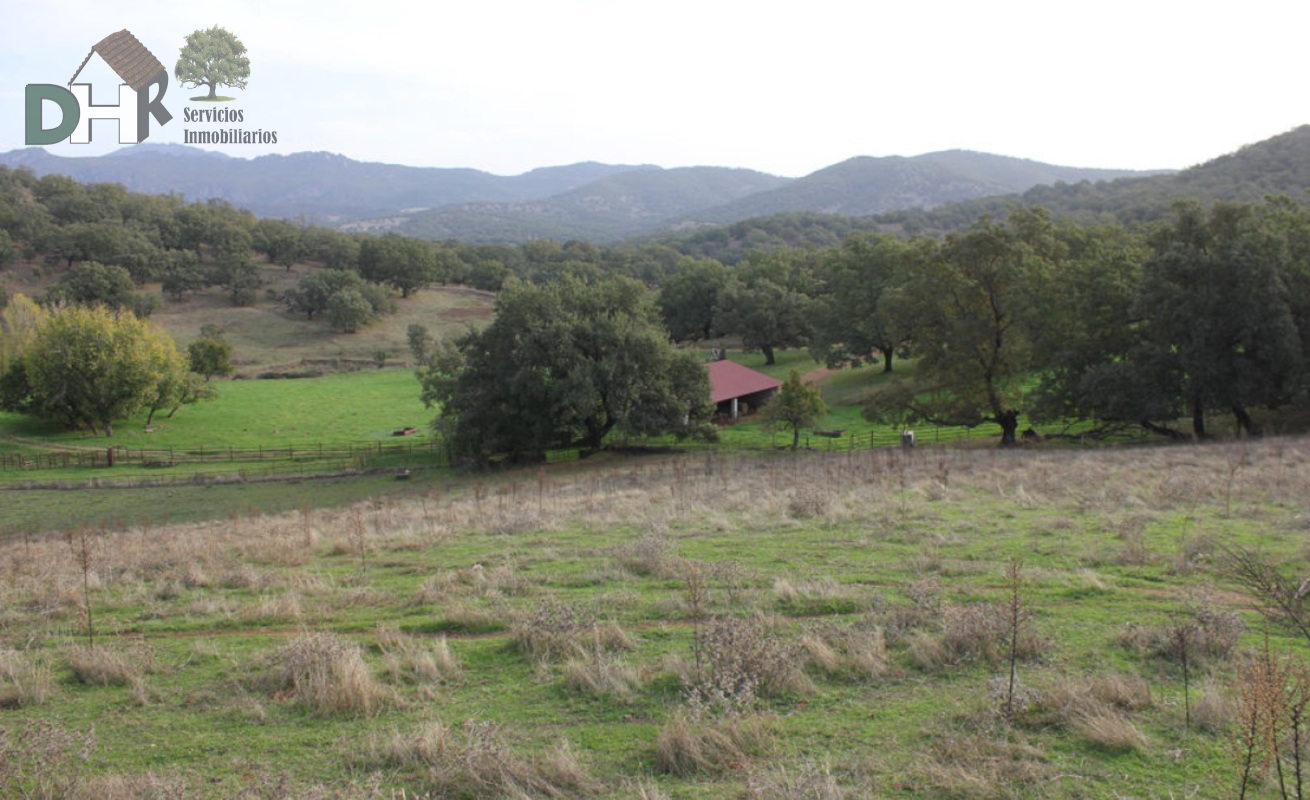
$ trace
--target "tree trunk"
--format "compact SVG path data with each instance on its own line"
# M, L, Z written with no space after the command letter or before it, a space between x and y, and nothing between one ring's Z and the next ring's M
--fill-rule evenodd
M1248 437L1253 436L1258 436L1259 433L1250 414L1241 405L1234 405L1232 410L1241 429Z
M208 99L216 99L216 89L217 81L208 83L209 89Z
M891 373L893 370L893 353L892 349L882 350L883 360L883 373Z
M1016 435L1018 422L1019 412L1016 410L1007 410L996 415L995 422L1001 426L1002 430L1001 447L1011 447L1017 445L1017 439Z
M149 428L152 423L154 415L158 409L155 407L151 407L149 411L147 419L145 423L145 427Z
M791 448L794 452L798 449L799 437L799 425L793 425L793 440Z
M760 348L766 357L765 365L775 365L775 359L774 348L770 345L765 345Z
M1193 432L1196 439L1204 439L1206 435L1204 409L1198 401L1192 404L1192 412Z

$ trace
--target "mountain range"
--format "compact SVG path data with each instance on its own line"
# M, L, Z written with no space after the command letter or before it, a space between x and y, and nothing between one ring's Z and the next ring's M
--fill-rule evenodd
M288 218L358 230L394 230L408 235L473 242L519 243L542 237L610 242L637 236L692 230L769 214L808 212L861 216L912 208L929 209L966 200L1023 192L1039 185L1079 184L1162 173L1061 167L1024 159L959 150L904 157L856 157L795 179L744 169L697 167L665 169L652 165L616 165L591 162L537 169L515 176L500 176L472 169L425 168L355 161L340 155L319 152L239 158L186 146L141 144L98 157L66 158L33 147L0 154L0 165L29 168L38 175L63 174L82 182L117 182L134 191L178 194L189 200L220 198L261 216Z

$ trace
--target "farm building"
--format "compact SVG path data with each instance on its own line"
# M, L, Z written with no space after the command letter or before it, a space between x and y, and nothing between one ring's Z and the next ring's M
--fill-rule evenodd
M763 405L781 385L781 381L727 360L718 360L705 364L710 379L712 400L716 404L718 414L731 419L735 419Z

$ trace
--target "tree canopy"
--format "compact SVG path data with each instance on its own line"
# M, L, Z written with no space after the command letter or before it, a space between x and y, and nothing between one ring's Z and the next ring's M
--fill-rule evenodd
M112 437L113 423L159 401L161 406L174 396L170 390L160 391L160 381L179 379L179 367L184 363L171 338L130 313L115 312L103 306L72 306L41 317L22 355L6 374L0 404L7 408L61 421L73 427L85 427Z
M695 358L675 351L645 287L629 278L610 278L591 283L567 276L543 286L511 278L498 299L496 320L481 331L470 332L443 348L420 375L424 401L441 409L434 427L444 434L455 458L479 462L501 453L513 458L536 457L553 448L580 447L593 451L602 448L612 430L637 435L707 435L711 410L707 372Z
M815 424L828 410L819 388L803 382L798 372L793 369L778 390L761 411L761 417L767 427L775 429L790 429L793 434L791 449L796 450L798 446L800 429L805 426Z

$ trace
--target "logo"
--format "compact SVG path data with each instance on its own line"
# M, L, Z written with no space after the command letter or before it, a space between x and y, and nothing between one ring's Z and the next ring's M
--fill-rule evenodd
M119 143L124 144L142 143L149 137L151 116L161 127L173 118L161 102L168 88L168 74L165 68L141 42L125 29L108 36L93 46L68 83L68 89L52 84L27 84L25 95L25 137L27 145L52 145L69 138L75 144L91 143L91 120L111 119L119 121ZM93 55L98 55L125 83L119 87L118 105L96 105L92 103L91 84L73 84ZM52 128L44 128L43 110L45 101L53 102L63 115L59 124ZM157 86L159 91L154 100L150 100L151 88Z
M216 95L217 86L230 86L245 90L250 72L250 60L245 54L247 49L236 36L218 25L206 30L197 30L187 36L174 70L174 75L179 82L188 88L208 87L208 94L189 98L193 101L226 102L235 98Z

